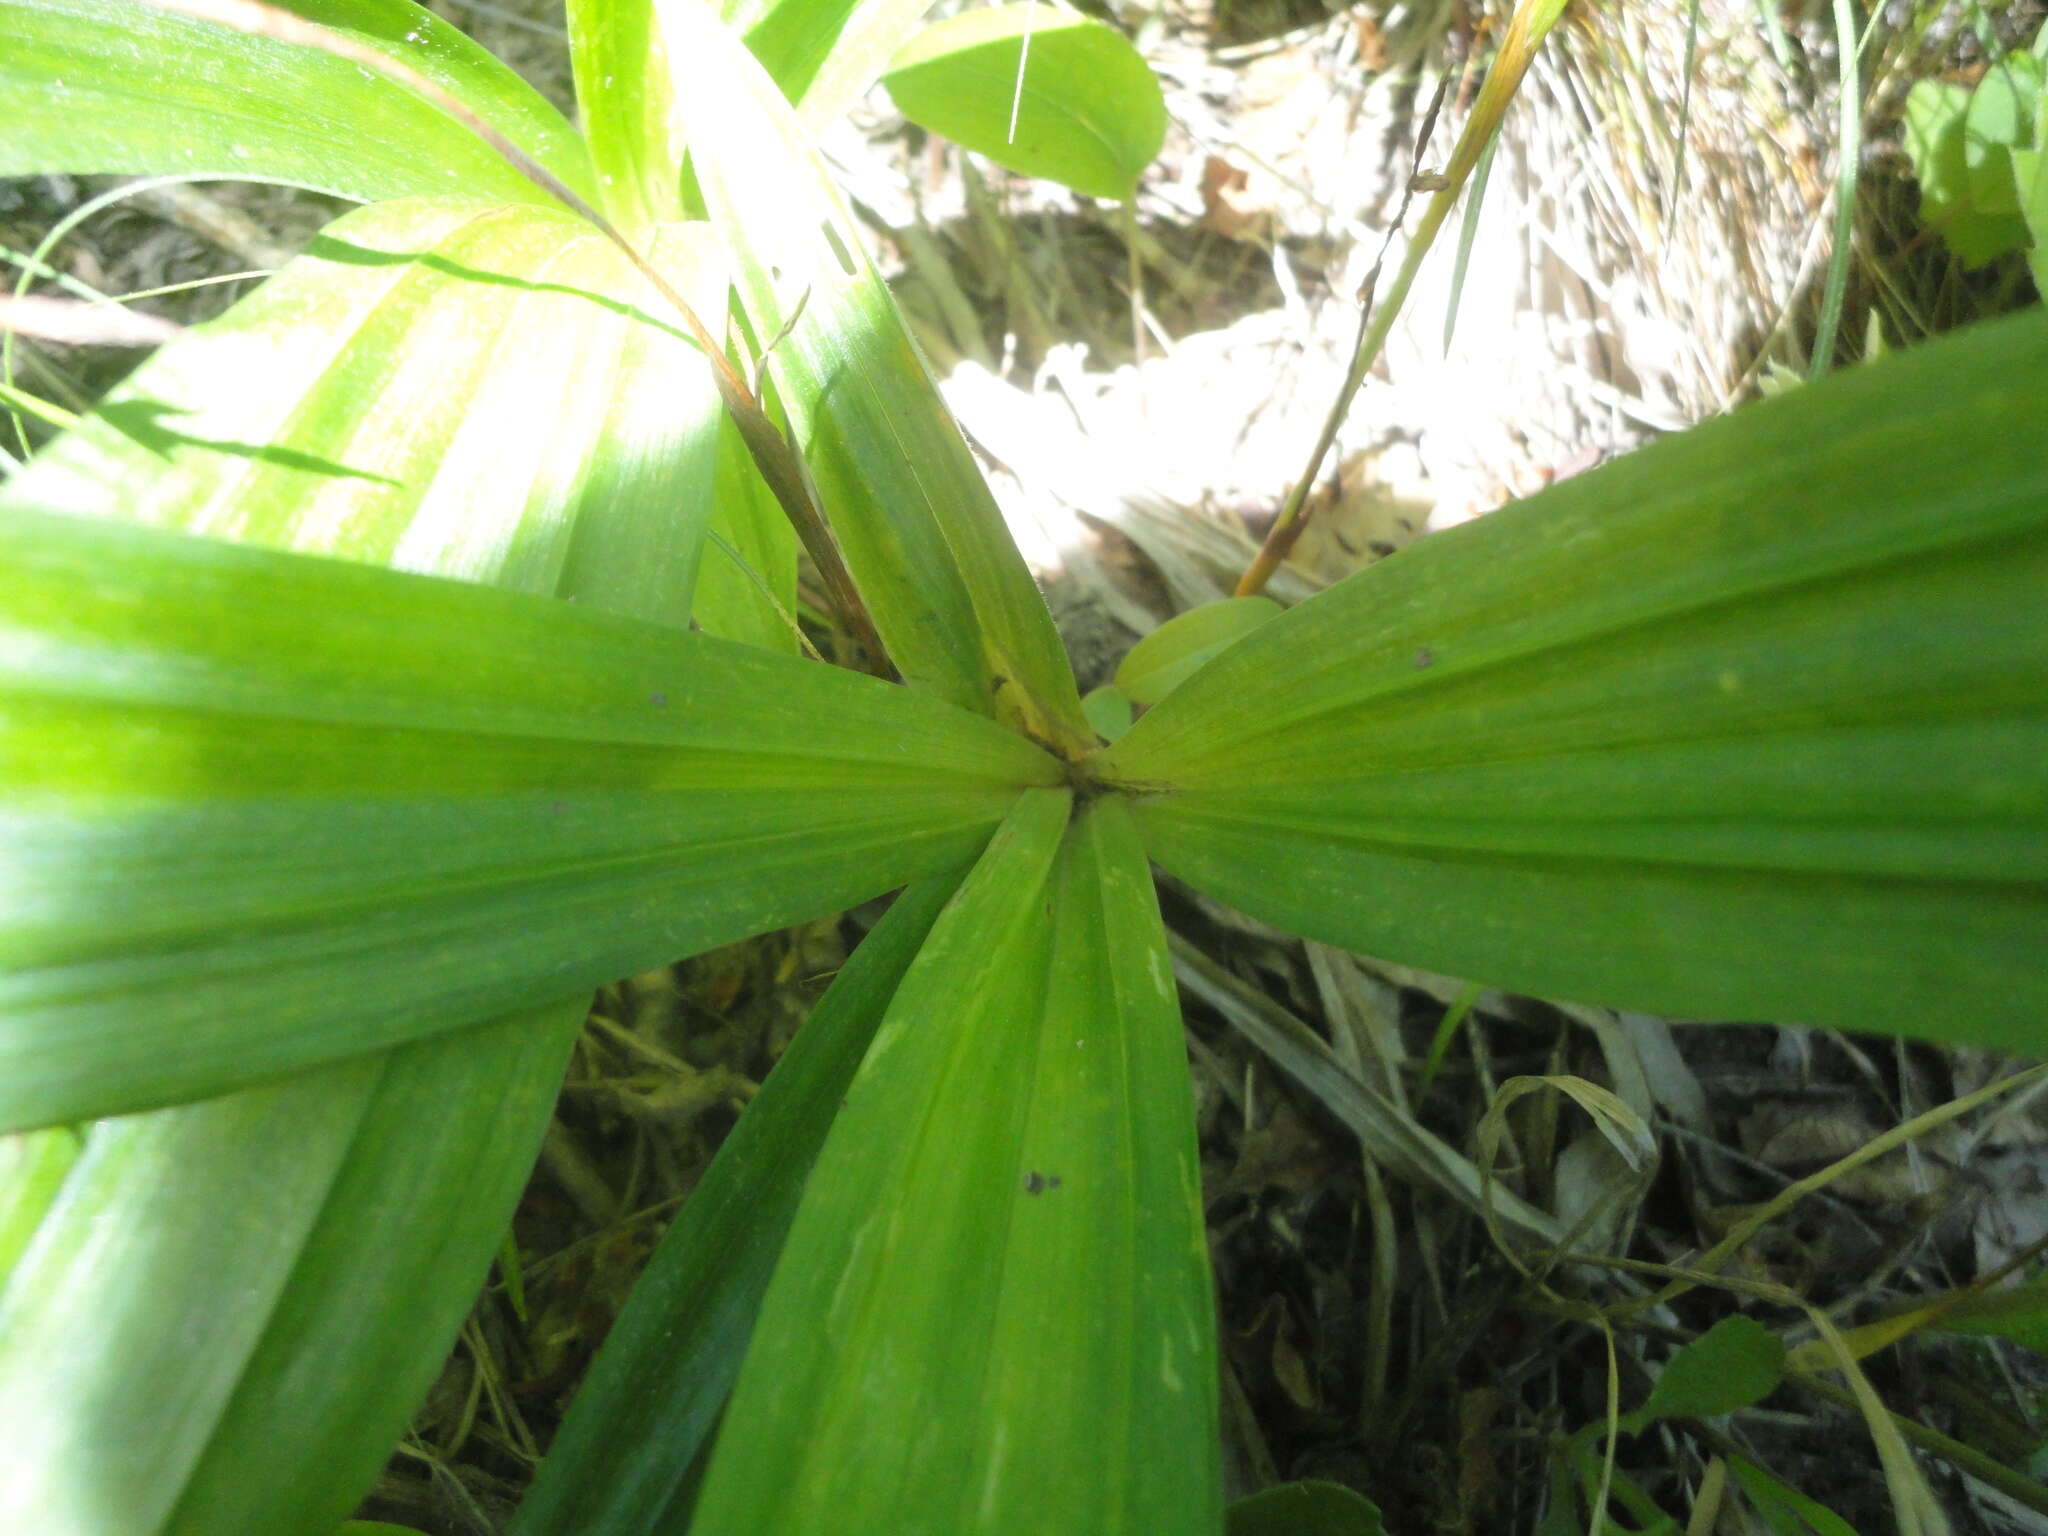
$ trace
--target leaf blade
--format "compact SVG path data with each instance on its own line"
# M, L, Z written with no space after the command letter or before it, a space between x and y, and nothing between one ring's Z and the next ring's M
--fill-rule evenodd
M226 178L280 181L363 201L462 190L516 202L547 204L552 201L464 127L426 101L342 59L120 0L4 0L0 21L10 45L0 60L0 111L11 127L0 147L0 174L177 172ZM419 69L586 198L596 195L588 157L569 124L516 75L452 26L405 0L295 0L287 9Z
M696 1516L716 1530L797 1529L826 1509L834 1529L1220 1530L1220 1483L1214 1457L1213 1339L1180 1035L1152 890L1126 812L1114 804L1091 805L1067 834L1065 795L1028 795L940 922L898 994L817 1168L771 1286Z
M1543 993L1677 1014L1878 1024L2024 1046L2011 1003L2042 986L2030 960L2048 903L2048 786L2042 780L2048 636L2016 618L2048 572L2043 469L2026 446L2048 357L2048 326L2024 317L1934 345L1700 429L1381 565L1287 614L1189 680L1107 754L1107 775L1164 791L1138 805L1154 857L1227 901L1328 941Z

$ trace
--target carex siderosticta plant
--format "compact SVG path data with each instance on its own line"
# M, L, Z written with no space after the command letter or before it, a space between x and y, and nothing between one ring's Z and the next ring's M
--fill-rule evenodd
M0 488L0 1103L18 1174L0 1205L0 1527L48 1536L332 1531L362 1494L431 1379L499 1245L595 986L897 889L666 1237L544 1463L515 1530L1198 1532L1221 1528L1214 1328L1181 1024L1151 868L1301 935L1531 992L1699 1017L1790 1019L2030 1050L2041 1041L2048 882L2048 324L2037 314L1968 332L1739 412L1420 545L1262 623L1210 625L1152 675L1156 703L1107 746L1082 708L1054 625L814 149L812 135L880 75L912 116L1097 197L1127 196L1163 129L1157 88L1113 31L1051 9L978 12L920 31L921 0L569 0L581 132L454 29L405 0L0 0L0 173L161 173L285 181L363 203L223 318L180 335ZM790 619L801 543L857 666L805 658ZM1492 1193L1508 1241L1558 1241L1545 1213ZM1025 36L1048 87L1009 94Z

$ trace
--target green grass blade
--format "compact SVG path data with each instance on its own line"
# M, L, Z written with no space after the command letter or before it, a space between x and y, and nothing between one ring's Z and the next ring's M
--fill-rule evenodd
M141 174L171 172L290 183L365 201L449 191L530 204L551 201L467 129L429 102L341 58L168 13L134 0L0 0L0 122L0 177L57 172ZM291 0L286 9L413 67L461 101L577 192L594 200L596 187L583 143L558 112L486 50L425 9L404 0Z
M934 699L853 674L539 598L23 510L0 519L0 757L9 791L0 880L9 893L0 940L0 1129L193 1098L494 1013L848 904L969 856L1023 784L1055 780L1056 765L1018 737Z
M758 1308L819 1148L896 989L960 879L937 876L909 887L856 950L810 1015L671 1226L592 1366L513 1525L515 1536L563 1536L683 1527L687 1516L677 1505L738 1372Z
M798 653L802 644L796 624L797 543L794 532L748 453L737 428L728 418L721 420L709 539L701 557L693 604L693 619L705 633L790 654Z
M1806 1021L2038 1049L2048 981L2038 961L2048 922L2048 629L2037 617L2048 578L2048 464L2037 451L2048 388L2048 318L2035 313L1978 328L1715 421L1375 566L1274 621L1186 682L1106 754L1105 776L1162 791L1136 807L1152 855L1178 875L1264 919L1327 941L1526 991L1681 1015Z
M963 707L991 713L1076 750L1092 745L1063 649L1046 608L965 444L924 369L891 295L862 255L858 230L842 206L804 129L738 41L694 0L667 0L660 6L677 106L706 202L729 244L738 292L755 336L779 337L768 364L860 591L894 659L909 679Z
M1027 795L939 922L895 998L821 1156L774 1277L718 1441L693 1528L722 1531L1220 1531L1213 1332L1182 1040L1163 937L1142 852L1124 807L1098 802L1067 827L1066 795Z
M1861 39L1850 0L1832 0L1840 71L1837 157L1832 244L1809 370L1810 379L1823 378L1831 368L1854 252L1855 211L1862 154L1862 94L1860 64Z

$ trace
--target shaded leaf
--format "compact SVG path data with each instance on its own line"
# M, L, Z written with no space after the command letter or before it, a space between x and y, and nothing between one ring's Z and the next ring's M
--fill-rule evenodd
M345 59L169 13L137 0L0 0L0 121L0 177L45 173L181 173L289 183L364 201L431 193L458 193L553 206L550 200L465 127L425 100ZM557 111L486 50L427 10L404 0L289 0L284 8L407 64L447 90L578 193L595 201L596 189L583 143Z
M1723 1319L1702 1335L1679 1349L1658 1377L1649 1398L1635 1418L1639 1422L1671 1417L1712 1418L1757 1404L1775 1390L1784 1375L1786 1349L1782 1339L1754 1319L1738 1314Z
M1121 200L1133 196L1137 180L1163 144L1167 115L1159 82L1124 36L1101 21L1028 0L1016 4L966 11L925 27L891 62L882 82L904 117L1020 174L1051 180L1093 197Z
M2048 629L2031 618L2048 580L2048 463L2033 447L2048 394L2048 318L2031 313L1934 343L1714 422L1384 561L1290 611L1200 671L1104 754L1102 776L1153 792L1134 805L1152 855L1174 873L1263 919L1331 943L1534 993L1688 1016L1790 1019L2032 1048L2048 994L2038 943L2048 924Z
M1310 1480L1283 1484L1232 1503L1225 1513L1224 1536L1385 1536L1379 1509L1370 1501L1340 1484Z
M1213 1332L1183 1045L1151 883L1124 808L1097 801L1067 830L1067 795L1027 794L942 917L897 994L812 1175L729 1407L696 1516L698 1528L723 1531L1212 1531L1220 1529Z
M1264 596L1228 597L1180 613L1137 642L1116 669L1115 679L1118 689L1134 703L1148 706L1156 703L1209 660L1283 612L1278 603Z
M959 879L941 876L911 886L853 953L781 1058L671 1225L585 1378L511 1529L519 1536L684 1528L688 1511L678 1507L741 1365L756 1313L819 1148L891 998Z

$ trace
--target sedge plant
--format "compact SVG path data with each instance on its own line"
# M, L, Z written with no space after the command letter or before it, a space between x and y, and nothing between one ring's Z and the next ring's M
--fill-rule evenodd
M1105 746L1040 597L814 147L815 131L881 72L910 104L954 68L1008 82L1021 53L1116 49L1049 8L920 38L917 0L570 0L581 133L480 50L408 0L204 1L174 11L118 0L0 0L0 172L161 172L288 181L366 203L220 320L181 335L0 490L0 1118L15 1171L0 1208L0 1528L57 1536L333 1531L367 1486L436 1370L504 1233L594 986L898 889L667 1234L543 1464L516 1531L1215 1532L1222 1521L1214 1328L1184 1047L1154 865L1250 915L1326 942L1526 991L1693 1017L1785 1019L2032 1050L2048 998L2047 322L2037 313L1970 331L1745 409L1408 550L1242 632L1210 626L1195 665L1152 654L1149 710ZM1065 178L1105 197L1128 192L1158 125L1086 105L1092 65L1071 91L963 94L1015 146L1052 112ZM799 523L826 593L870 641L846 668L801 656L792 630ZM1496 1188L1497 1225L1556 1242L1554 1223Z

